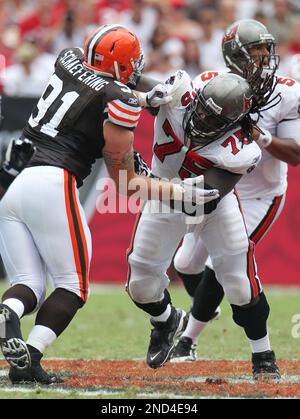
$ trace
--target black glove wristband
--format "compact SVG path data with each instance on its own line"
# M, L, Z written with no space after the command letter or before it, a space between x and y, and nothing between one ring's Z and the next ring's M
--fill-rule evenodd
M4 189L8 189L8 188L13 181L14 181L15 177L7 172L2 168L1 170L0 168L0 186L4 188Z

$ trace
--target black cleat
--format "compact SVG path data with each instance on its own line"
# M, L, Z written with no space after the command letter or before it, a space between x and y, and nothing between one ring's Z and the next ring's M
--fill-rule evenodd
M188 337L181 337L177 344L173 353L171 357L171 362L174 363L187 362L196 361L197 357L196 350L197 345L193 343L192 339Z
M43 354L29 345L28 346L30 352L31 360L31 366L28 368L21 371L15 368L11 367L9 373L9 378L12 384L16 384L37 383L45 385L55 384L62 383L64 380L55 374L46 372L42 367L40 363Z
M163 366L169 359L174 348L175 344L175 339L179 337L183 332L186 325L185 318L186 314L183 310L172 308L171 314L169 318L166 322L155 322L151 320L151 323L154 327L151 332L150 341L147 354L147 364L152 368L158 368Z
M20 327L20 321L17 315L14 311L4 304L0 304L0 338L1 350L7 362L14 368L18 370L23 370L30 367L30 355L25 342L23 340Z
M253 377L255 381L269 382L273 382L275 381L279 382L281 378L280 372L277 366L276 361L275 353L272 351L264 351L266 352L252 354L253 373Z

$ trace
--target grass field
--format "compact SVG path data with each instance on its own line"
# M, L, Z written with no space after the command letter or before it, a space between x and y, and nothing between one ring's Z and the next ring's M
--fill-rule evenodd
M70 359L79 361L72 364L61 361L49 361L50 368L64 372L68 380L65 386L58 389L28 388L18 388L10 386L6 377L6 364L1 362L0 398L40 398L49 397L53 398L124 397L168 397L168 393L191 396L195 396L195 391L201 382L202 371L205 377L210 377L210 371L216 379L219 370L222 379L246 374L250 381L250 349L242 331L232 322L230 307L223 301L221 319L212 323L207 329L199 341L198 350L199 363L190 363L183 372L182 366L172 364L154 372L143 363L149 341L150 327L148 317L135 307L121 287L94 287L90 299L67 330L47 352L45 359ZM300 313L300 289L268 289L266 293L272 310L269 323L271 340L278 359L284 361L300 361L300 339L292 338L292 319L295 314ZM189 300L182 288L173 287L171 291L174 305L189 309ZM293 378L286 378L287 387L291 381L299 388L299 394L295 394L300 397L300 367L295 363L287 366L286 373ZM162 373L167 381L170 377L179 380L183 377L187 391L182 392L178 387L162 384L156 388L157 380L161 378ZM23 320L23 332L26 337L34 320L30 317ZM137 372L139 377L143 374L146 388L146 396L135 380ZM209 387L212 383L208 380L207 396L222 395L216 387ZM229 373L237 364L226 364L226 360L248 361L239 363L240 372ZM103 368L95 377L100 380L89 381L93 372L92 365ZM125 391L122 381L124 375L128 374L127 386ZM112 381L106 383L103 378L117 374ZM190 381L190 374L197 377L191 386ZM103 362L89 363L84 360L95 360ZM217 361L212 364L200 360ZM128 361L123 364L118 361ZM113 359L116 363L109 363ZM117 373L113 369L117 366ZM168 391L162 390L168 387Z

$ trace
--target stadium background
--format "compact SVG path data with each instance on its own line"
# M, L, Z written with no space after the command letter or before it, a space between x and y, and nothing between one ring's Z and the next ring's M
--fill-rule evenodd
M281 58L280 75L300 79L300 0L274 0L126 0L87 0L81 3L71 0L60 1L2 0L0 4L0 59L1 73L0 88L3 95L4 123L0 137L0 144L2 155L10 136L17 136L51 73L56 54L64 47L82 45L85 37L94 27L104 23L118 22L132 29L139 37L142 43L146 61L146 74L164 81L175 69L184 68L192 77L202 71L220 69L224 67L220 46L223 30L233 21L240 18L254 18L262 21L276 37ZM81 192L89 220L93 238L93 254L91 274L91 281L125 283L127 270L125 254L130 242L135 216L131 214L100 214L94 209L97 197L96 180L105 174L105 168L98 162L91 178ZM300 269L299 250L300 225L299 168L290 168L287 202L283 213L270 233L258 248L256 252L260 275L264 283L281 284L299 284L299 273ZM153 119L145 111L135 135L136 149L141 152L149 164L151 160L152 131Z

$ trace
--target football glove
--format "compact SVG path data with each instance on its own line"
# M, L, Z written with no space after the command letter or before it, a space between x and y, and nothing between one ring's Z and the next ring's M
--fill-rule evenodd
M143 158L139 153L135 151L134 154L134 158L135 172L137 175L141 175L149 177L151 176L151 170Z
M163 84L158 84L150 91L145 93L137 92L137 95L139 100L140 106L145 107L149 107L156 108L162 105L168 104L168 103L172 101L173 97L170 95L169 90L167 86Z
M27 165L33 156L36 150L33 144L30 140L26 139L23 140L19 139L18 140L12 139L10 142L6 152L5 160L2 166L3 170L15 178Z
M178 184L173 184L173 201L181 201L186 203L190 203L194 205L202 205L219 198L219 191L216 189L205 189L204 180L204 175L199 176L194 178L189 178L185 179Z

